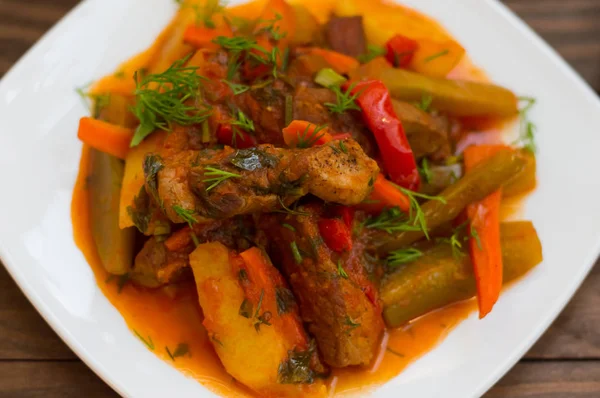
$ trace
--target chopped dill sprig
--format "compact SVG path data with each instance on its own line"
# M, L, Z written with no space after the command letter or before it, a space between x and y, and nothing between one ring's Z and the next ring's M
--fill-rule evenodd
M207 192L219 185L221 183L229 179L234 178L241 178L241 175L234 173L228 172L208 165L205 169L204 175L211 178L208 178L202 181L205 183L211 183L211 185L206 188Z

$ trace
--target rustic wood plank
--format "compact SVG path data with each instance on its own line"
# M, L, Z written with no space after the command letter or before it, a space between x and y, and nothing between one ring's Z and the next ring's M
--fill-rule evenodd
M119 397L116 393L90 370L86 365L79 361L55 362L15 361L0 362L0 397L35 398L58 397L65 398L100 398Z
M77 358L44 321L18 288L3 266L0 266L0 359L74 359Z
M600 361L554 361L552 362L522 362L518 364L483 397L487 398L566 398L596 398L600 396Z
M600 265L596 265L577 293L562 313L544 335L527 354L525 358L538 359L576 358L583 359L600 359Z

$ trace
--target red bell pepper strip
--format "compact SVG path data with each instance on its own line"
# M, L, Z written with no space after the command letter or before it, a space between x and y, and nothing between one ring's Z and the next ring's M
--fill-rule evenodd
M356 100L362 111L363 119L374 135L381 153L386 170L392 182L410 190L418 191L420 186L420 177L414 155L408 141L403 127L393 108L389 91L385 85L379 80L369 80L371 81L360 82L352 87L351 93L357 96Z
M324 241L329 248L336 252L350 251L352 247L352 239L350 230L344 222L338 219L324 219L319 220L318 225L320 233Z
M234 132L234 127L229 124L224 123L220 124L217 130L217 141L221 144L231 146L240 149L255 147L257 144L256 138L252 135L238 128Z
M355 214L355 210L353 207L345 206L336 206L334 210L334 213L342 218L343 221L346 226L351 229L352 228Z
M467 214L469 221L470 236L469 241L469 249L475 275L480 319L486 316L492 309L499 297L502 286L503 274L502 256L500 240L500 218L501 190L498 190L480 201L470 204L467 208ZM501 150L506 150L507 146L497 145L469 146L464 152L464 158L466 173L478 164Z
M401 35L396 35L389 40L386 44L386 58L394 67L401 68L408 66L412 59L414 54L419 47L419 45L417 41Z

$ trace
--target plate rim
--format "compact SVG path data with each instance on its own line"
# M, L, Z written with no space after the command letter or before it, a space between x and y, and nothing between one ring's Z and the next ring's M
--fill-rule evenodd
M119 395L126 396L128 388L120 382L109 377L106 368L92 356L84 346L80 344L67 327L59 320L54 311L45 304L36 290L31 287L24 273L19 272L18 262L11 256L9 248L0 240L0 259L8 273L28 300L43 319L78 358ZM477 383L473 390L476 396L481 396L498 382L538 340L560 314L573 297L593 268L600 255L600 239L590 249L581 271L571 279L571 283L561 291L558 305L528 333L528 337L518 347L514 347L511 351L489 376ZM560 68L562 74L569 79L582 94L600 110L600 98L586 81L545 41L538 34L507 6L498 0L484 0L484 4L510 24L512 29L517 30L521 36L543 52L546 60ZM17 60L0 80L0 91L2 91L6 81L11 80L13 75L19 70L40 47L53 40L58 31L72 19L76 19L85 7L96 3L100 4L101 0L84 0L74 7L58 21L32 46ZM403 0L393 0L399 3ZM207 392L211 391L203 386Z

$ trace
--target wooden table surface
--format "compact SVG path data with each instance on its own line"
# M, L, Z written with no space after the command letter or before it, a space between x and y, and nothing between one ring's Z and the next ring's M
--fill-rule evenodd
M600 397L600 266L597 265L565 310L541 339L513 369L485 396L487 397ZM0 397L81 397L83 391L87 397L112 397L117 395L108 387L74 355L46 324L19 290L4 268L0 266ZM596 91L600 93L600 0L505 0L504 2L527 22L573 66ZM0 77L57 21L80 0L0 0Z

